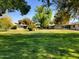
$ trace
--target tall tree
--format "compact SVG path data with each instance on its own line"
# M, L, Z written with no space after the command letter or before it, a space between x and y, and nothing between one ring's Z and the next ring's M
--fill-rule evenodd
M5 14L5 12L8 8L9 12L11 12L15 10L19 10L20 11L22 15L27 14L31 7L30 8L30 4L29 6L25 0L0 0L0 14L1 16L4 12Z
M70 18L70 14L67 12L63 10L59 10L56 14L55 16L54 23L57 24L67 24Z
M52 4L51 0L39 0L37 1L41 1L45 4L42 5L49 7L50 7L51 3Z
M41 1L49 6L52 4L50 3L55 4L56 4L55 8L56 6L58 10L65 10L71 14L71 16L74 16L79 15L79 0L38 0Z
M43 28L48 26L52 16L52 12L50 8L47 8L43 6L39 6L38 8L37 6L35 17L34 15L34 19L38 20L38 22L39 22L41 27L43 27Z

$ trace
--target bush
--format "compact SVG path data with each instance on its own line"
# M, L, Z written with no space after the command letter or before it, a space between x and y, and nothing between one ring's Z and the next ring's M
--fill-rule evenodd
M17 29L17 26L15 25L10 28L12 29Z
M23 19L18 21L20 25L21 24L26 25L27 26L29 31L34 31L36 27L35 23L31 20L27 18L25 18Z
M0 32L4 32L8 30L2 29L0 29Z
M33 23L29 24L28 27L29 31L35 31L36 25Z
M6 30L10 29L13 24L10 17L6 16L5 16L1 18L0 19L0 29L2 29Z
M29 31L32 31L32 28L28 28Z

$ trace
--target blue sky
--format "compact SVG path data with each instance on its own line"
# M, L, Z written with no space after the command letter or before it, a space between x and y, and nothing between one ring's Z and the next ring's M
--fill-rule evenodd
M21 19L27 17L28 18L32 18L33 15L34 17L36 6L40 6L42 3L43 2L38 2L38 0L27 0L28 3L31 7L30 11L28 12L29 13L23 16L22 17L19 11L17 11L8 13L9 17L10 15L12 19L15 23L16 22Z

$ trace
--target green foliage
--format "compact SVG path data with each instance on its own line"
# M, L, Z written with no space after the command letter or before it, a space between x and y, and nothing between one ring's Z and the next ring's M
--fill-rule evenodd
M71 14L69 15L76 17L74 16L79 15L79 0L38 0L41 1L49 7L52 5L53 5L57 8L55 9L61 10L65 10L69 13Z
M28 25L28 28L32 30L30 31L35 31L36 25L34 23L30 23L32 24Z
M78 12L79 12L79 0L65 0L65 1L64 0L60 1L60 3L57 4L60 4L58 6L61 11L62 9L67 10L72 16L76 16L76 14L79 14ZM59 6L60 5L60 6Z
M24 19L17 21L20 23L18 24L23 24L27 26L28 26L29 29L34 30L32 29L36 28L36 26L34 22L28 18L24 18Z
M8 29L13 25L11 21L11 18L7 16L0 18L0 29L3 29L7 30Z
M49 7L51 6L51 0L39 0L37 1L42 1L44 4L44 6Z
M47 27L49 24L52 16L52 12L50 8L47 8L43 6L39 6L38 8L37 6L35 17L34 15L34 19L38 20L38 22L39 22L41 27Z
M0 0L0 14L6 13L4 12L8 9L10 12L15 10L19 10L21 13L23 15L27 13L29 12L27 11L29 11L31 7L29 6L25 0Z
M18 26L14 25L10 28L13 29L17 29L17 27Z
M68 21L69 23L70 15L67 11L61 10L60 10L56 13L54 21L55 24L66 24Z

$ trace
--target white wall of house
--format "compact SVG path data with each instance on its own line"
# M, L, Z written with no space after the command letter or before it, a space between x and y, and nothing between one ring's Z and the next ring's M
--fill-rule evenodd
M75 25L75 29L78 30L79 30L79 24L77 25Z

